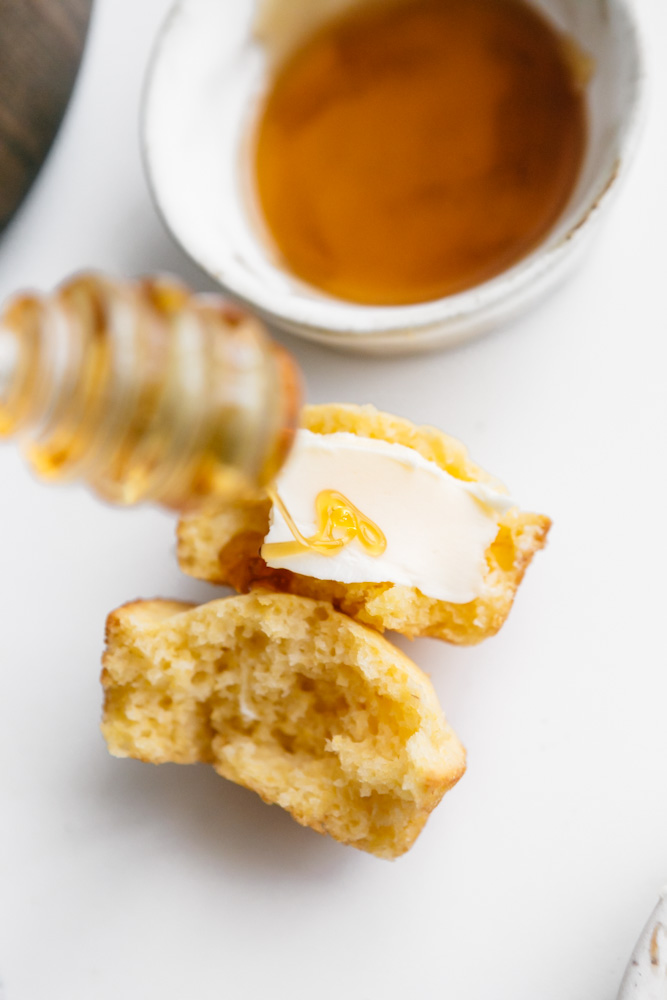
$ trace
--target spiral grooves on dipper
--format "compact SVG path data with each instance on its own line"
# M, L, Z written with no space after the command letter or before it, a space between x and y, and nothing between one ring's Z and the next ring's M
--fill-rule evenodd
M300 407L299 374L289 356L270 341L260 322L233 308L216 296L195 296L182 284L171 278L150 278L135 283L116 281L93 273L71 278L50 296L27 294L12 299L0 317L0 436L19 438L34 469L43 478L54 481L86 480L103 498L125 505L150 500L178 509L195 506L242 484L263 485L271 480L288 454Z

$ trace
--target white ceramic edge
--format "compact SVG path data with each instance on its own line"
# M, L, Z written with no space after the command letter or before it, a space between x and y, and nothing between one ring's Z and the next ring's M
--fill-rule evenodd
M273 325L292 334L334 349L369 354L410 354L454 346L488 332L521 313L562 282L580 258L598 228L600 220L614 200L628 172L637 147L645 116L647 83L642 29L632 0L615 0L627 23L635 54L634 92L630 110L620 131L619 154L615 164L601 179L596 192L558 243L535 253L500 276L466 292L424 304L398 307L368 307L339 303L334 319L327 301L301 301L294 310L283 309L268 296L250 296L196 248L185 244L172 226L157 189L148 132L155 71L181 12L189 0L175 0L159 31L147 69L141 106L141 148L149 189L157 211L168 231L189 257L220 285L225 293Z
M640 936L625 974L617 1000L663 1000L667 995L667 885L662 892L660 901L651 915Z

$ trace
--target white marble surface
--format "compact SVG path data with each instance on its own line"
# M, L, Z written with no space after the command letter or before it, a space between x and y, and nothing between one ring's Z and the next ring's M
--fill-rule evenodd
M459 1000L607 1000L615 995L630 951L667 875L667 644L665 625L667 542L667 312L665 308L667 203L667 6L663 0L641 0L654 84L646 131L633 173L595 250L570 284L520 323L450 354L387 362L340 356L290 341L307 372L310 399L365 401L442 427L466 440L476 458L505 479L518 499L555 517L551 545L530 572L513 614L499 638L468 652L421 640L410 651L432 676L448 715L469 749L469 773L435 813L411 854L390 865L299 829L285 814L202 768L152 767L109 759L99 733L99 662L105 613L126 599L154 594L204 600L215 591L181 577L173 554L173 521L157 511L117 512L96 502L83 488L53 490L34 483L11 445L0 450L0 972L6 1000L302 1000L432 998ZM85 64L65 127L32 195L0 245L0 296L28 283L48 288L71 270L90 265L130 274L169 268L204 288L207 284L166 237L148 198L138 150L138 101L149 46L169 0L98 0Z

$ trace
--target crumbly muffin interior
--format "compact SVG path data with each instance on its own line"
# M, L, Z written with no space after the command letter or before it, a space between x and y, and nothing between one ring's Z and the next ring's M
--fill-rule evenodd
M221 775L254 789L267 800L285 807L301 822L382 856L393 857L411 845L430 811L464 770L464 752L443 718L430 683L407 658L378 635L338 614L328 605L285 595L255 595L224 600L184 613L184 606L153 602L130 606L111 616L103 679L106 690L104 733L112 753L155 762L210 762Z

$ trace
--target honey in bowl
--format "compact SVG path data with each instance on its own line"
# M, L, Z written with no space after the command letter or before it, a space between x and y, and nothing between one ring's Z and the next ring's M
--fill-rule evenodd
M309 285L340 299L370 305L405 305L430 301L469 289L503 272L538 246L560 218L577 182L585 152L587 127L584 87L564 38L524 0L372 0L322 27L284 62L275 75L262 108L253 148L256 195L265 228L284 267Z

